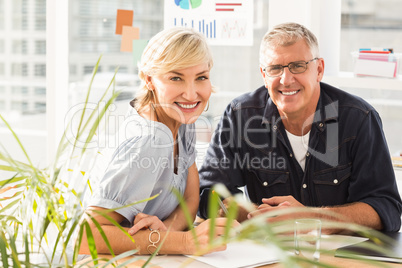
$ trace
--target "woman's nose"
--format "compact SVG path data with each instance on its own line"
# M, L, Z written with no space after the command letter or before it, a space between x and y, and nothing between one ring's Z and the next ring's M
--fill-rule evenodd
M194 83L190 83L188 84L187 84L185 89L182 95L183 95L184 98L189 101L195 101L198 96L195 84Z

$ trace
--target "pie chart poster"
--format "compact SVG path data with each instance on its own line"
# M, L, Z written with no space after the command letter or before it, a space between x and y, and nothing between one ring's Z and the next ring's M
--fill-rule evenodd
M164 27L167 28L179 26L193 28L206 36L210 45L241 46L253 46L253 0L236 0L232 1L224 0L164 0Z

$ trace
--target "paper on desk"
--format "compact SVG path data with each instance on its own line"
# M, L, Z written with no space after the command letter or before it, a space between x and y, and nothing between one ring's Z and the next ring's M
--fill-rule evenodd
M201 256L187 256L197 260L198 261L211 265L218 268L240 268L253 267L261 265L274 263L278 262L278 250L273 246L256 244L251 241L242 241L240 242L234 242L227 244L227 248L225 251L215 252Z
M321 249L326 250L335 250L335 249L355 244L368 240L368 238L362 237L351 236L341 235L322 235L321 238L320 245Z

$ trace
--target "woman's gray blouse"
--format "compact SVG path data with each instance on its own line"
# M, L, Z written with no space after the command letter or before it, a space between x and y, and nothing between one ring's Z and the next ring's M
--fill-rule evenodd
M95 185L93 194L88 205L112 209L128 205L129 206L115 210L128 220L124 225L132 226L135 216L140 212L156 216L162 220L166 219L178 205L178 201L171 188L176 188L183 196L186 186L189 167L194 163L196 155L195 146L195 129L194 124L180 126L177 140L179 147L179 154L177 174L174 173L173 150L174 146L172 133L168 127L161 123L148 120L140 116L134 108L130 106L130 109L124 122L120 128L118 134L117 146L102 151L91 177L91 183ZM155 195L160 194L155 199L148 201L132 204Z

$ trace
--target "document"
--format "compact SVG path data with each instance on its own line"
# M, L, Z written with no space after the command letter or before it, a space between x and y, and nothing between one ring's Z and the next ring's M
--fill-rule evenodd
M367 241L353 245L340 248L337 250L335 256L340 257L352 258L357 256L360 257L373 260L392 262L398 263L402 263L402 233L384 233L391 238L394 242L390 244L385 244L381 247L388 252L381 252L375 251L366 247L367 243L374 243L371 241Z
M189 255L188 257L196 259L197 261L205 263L218 268L237 268L254 267L267 264L275 263L279 261L278 257L280 253L274 246L266 245L261 245L251 241L242 241L229 243L228 242L226 251L215 252L201 256L195 256Z

